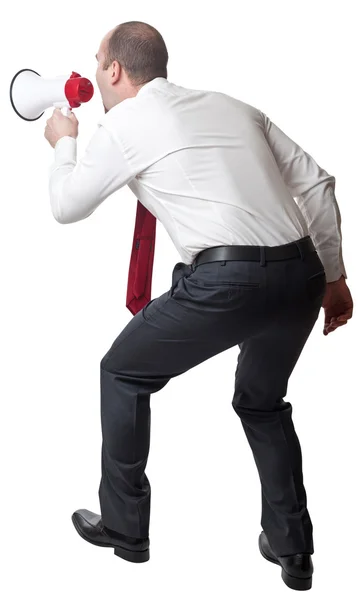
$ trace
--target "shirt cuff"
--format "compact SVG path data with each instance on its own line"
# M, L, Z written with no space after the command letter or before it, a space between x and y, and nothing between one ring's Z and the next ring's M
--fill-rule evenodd
M56 165L62 164L72 160L75 164L77 160L77 141L75 137L69 136L64 136L59 139L56 143L54 148L55 152L55 161Z
M316 249L320 259L324 267L326 275L326 279L327 283L333 282L338 280L342 275L347 278L346 270L344 265L341 246L332 247L322 250Z

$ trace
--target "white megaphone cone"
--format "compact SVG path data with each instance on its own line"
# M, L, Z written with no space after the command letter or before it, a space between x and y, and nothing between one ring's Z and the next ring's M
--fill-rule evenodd
M51 79L42 78L37 72L31 69L22 69L13 77L10 87L10 101L16 113L23 119L29 121L34 121L40 118L46 109L52 106L62 109L65 115L70 114L70 109L78 107L83 103L88 101L92 98L94 91L91 81L81 76L76 72L72 72L71 76L61 76Z

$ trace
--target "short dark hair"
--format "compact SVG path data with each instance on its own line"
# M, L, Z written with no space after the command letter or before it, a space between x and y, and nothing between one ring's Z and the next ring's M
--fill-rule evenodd
M113 61L117 61L126 71L131 82L135 85L143 85L148 82L157 77L162 77L167 78L167 74L168 52L163 38L159 32L153 27L146 23L138 21L131 21L120 24L116 27L108 40L105 52L105 58L103 69L107 70Z

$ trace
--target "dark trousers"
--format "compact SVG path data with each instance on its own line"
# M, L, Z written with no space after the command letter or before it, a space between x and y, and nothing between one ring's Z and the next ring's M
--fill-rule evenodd
M280 556L303 552L313 553L312 525L306 503L306 494L303 482L301 449L292 420L292 405L284 400L290 375L317 319L326 287L324 269L317 252L293 258L262 263L253 261L219 261L201 264L196 267L179 262L174 266L171 288L159 297L152 300L130 320L101 361L102 476L99 489L101 512L104 525L111 529L132 537L149 537L150 503L150 484L145 472L150 444L150 396L165 386L169 381L213 356L236 345L240 348L234 382L233 408L239 417L251 448L260 478L262 493L262 509L261 524L276 555Z

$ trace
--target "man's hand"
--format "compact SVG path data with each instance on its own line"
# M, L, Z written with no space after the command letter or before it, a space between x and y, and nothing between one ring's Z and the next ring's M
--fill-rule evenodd
M338 327L347 323L347 320L352 317L353 309L353 303L350 291L346 283L344 276L343 275L336 281L327 283L325 295L323 299L322 306L325 311L325 317L323 334L327 335Z
M76 117L72 111L68 117L63 114L59 108L56 108L53 113L52 117L45 122L47 123L44 135L54 149L58 140L65 136L70 136L76 138L78 137L78 127L79 123Z

